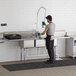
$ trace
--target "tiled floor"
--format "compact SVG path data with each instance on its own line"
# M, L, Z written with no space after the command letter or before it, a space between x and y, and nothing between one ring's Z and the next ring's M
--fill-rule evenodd
M4 68L1 66L1 65L6 64L10 64L23 63L18 61L16 62L8 62L0 63L0 71L0 76L76 76L76 66L69 66L61 67L47 68L37 69L29 70L15 71L11 71L13 72L8 71ZM28 61L26 61L28 62L26 63L31 62L37 61L35 62L40 61L42 61L42 59L40 60L34 60L30 61L32 60ZM65 59L71 59L69 58L62 58ZM46 60L47 60L47 59L46 58ZM44 60L43 59L43 61L44 61Z

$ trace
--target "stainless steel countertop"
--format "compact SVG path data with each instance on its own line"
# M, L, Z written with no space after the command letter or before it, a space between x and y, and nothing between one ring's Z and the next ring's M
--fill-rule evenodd
M44 39L44 37L40 37L36 36L38 37L34 36L33 35L37 32L33 31L19 31L21 32L17 31L15 32L5 32L2 34L21 34L22 35L22 39L9 40L4 38L5 39L0 39L0 43L1 42L5 41L3 42L8 41L19 41L32 40L40 40ZM58 36L54 36L54 39L57 39L66 38L64 39L68 38L72 38L69 36L70 37ZM27 38L27 36L28 36L28 37Z
M1 41L12 41L16 42L17 41L21 41L32 40L43 40L45 38L27 38L19 39L9 40L5 38L2 40L0 40ZM58 37L54 37L54 39L59 39L66 38L64 39L68 38L72 38L70 37L61 37L63 36L60 37L56 36Z

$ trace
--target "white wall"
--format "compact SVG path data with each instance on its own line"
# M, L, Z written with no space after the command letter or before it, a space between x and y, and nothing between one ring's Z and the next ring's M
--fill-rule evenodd
M11 31L20 31L18 30L22 31L31 30L37 28L35 27L36 25L35 26L36 20L36 15L39 8L39 7L44 6L46 8L47 12L47 14L45 15L51 14L53 17L53 21L56 25L56 29L65 29L67 31L75 31L76 29L76 25L75 27L76 23L76 0L0 0L0 24L3 23L7 23L7 26L3 27L0 26L0 32ZM19 56L16 57L16 52L17 54L18 47L16 47L12 46L12 43L11 45L13 49L14 49L14 51L9 49L11 49L12 48L8 46L9 44L6 45L9 47L6 49L1 49L5 47L4 46L0 47L0 61L4 61L7 60L5 61L12 60L16 60L20 59L18 58ZM11 58L11 53L13 53L13 55ZM10 58L9 60L6 56L10 57ZM10 53L9 50L11 51ZM5 54L3 53L6 52ZM0 45L2 45L1 43Z
M20 49L17 42L7 42L3 43L0 43L0 62L9 61L21 60L20 59Z
M0 0L0 24L3 23L7 23L7 27L1 27L0 25L0 29L1 33L3 31L12 31L16 30L14 31L21 30L27 30L34 29L35 27L36 18L37 10L38 10L40 6L44 6L47 10L47 15L50 14L53 16L53 22L55 22L57 30L58 29L65 29L67 31L75 31L76 25L75 27L76 21L76 0Z

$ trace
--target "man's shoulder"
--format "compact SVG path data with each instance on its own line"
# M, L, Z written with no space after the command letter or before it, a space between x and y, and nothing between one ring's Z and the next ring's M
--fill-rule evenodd
M55 23L51 23L47 25L51 26L53 26L51 25L55 26Z
M56 24L52 22L51 24L54 25Z

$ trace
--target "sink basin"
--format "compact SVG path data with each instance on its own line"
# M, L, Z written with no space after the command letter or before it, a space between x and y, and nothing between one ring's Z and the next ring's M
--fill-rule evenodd
M20 41L19 44L21 48L27 48L34 47L34 40L26 40L24 41Z
M36 40L35 45L35 47L45 47L45 40L41 39L42 40Z

